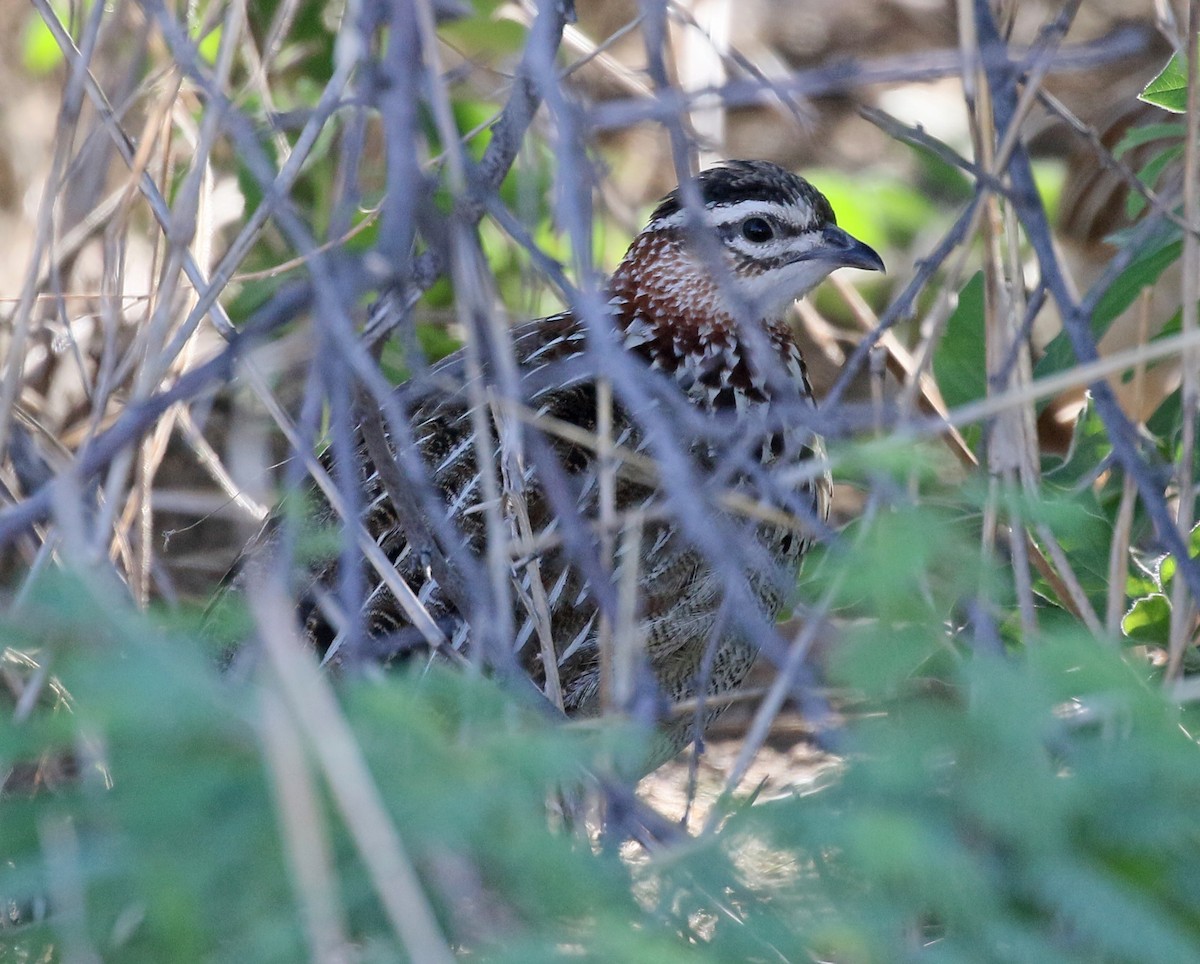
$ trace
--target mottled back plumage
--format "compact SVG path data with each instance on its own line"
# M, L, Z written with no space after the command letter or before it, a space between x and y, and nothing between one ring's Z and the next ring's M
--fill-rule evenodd
M723 425L759 466L799 463L819 448L819 442L804 425L784 426L770 416L780 392L812 402L803 360L784 317L787 307L840 265L883 269L877 254L838 228L828 202L810 183L766 161L732 161L701 174L695 183L702 206L693 210L679 188L662 200L608 285L608 310L622 346L706 416ZM644 513L638 537L636 623L652 679L671 702L697 695L702 674L710 696L739 685L756 653L729 620L718 620L725 588L722 579L672 521L656 473L618 459L612 504L617 514ZM601 696L600 609L590 583L556 535L561 527L534 460L526 460L519 486L533 536L549 546L511 565L515 657L540 687L547 685L546 640L539 638L538 597L544 595L564 710L581 716L599 712ZM484 556L487 538L475 429L460 353L432 368L420 394L401 388L422 462L460 539L475 557ZM522 400L536 420L594 435L598 422L598 390L587 360L588 326L571 311L519 325L511 334ZM473 635L468 616L435 579L426 548L411 539L361 438L358 443L365 526L456 650L469 651ZM735 529L758 544L743 572L762 615L774 619L809 543L803 524L741 519ZM569 482L580 518L593 528L600 512L600 482L595 447L550 429L544 435ZM385 584L369 590L361 618L370 638L413 637L405 611ZM630 413L618 391L611 408L611 440L616 449L650 457L644 414ZM778 517L825 519L829 505L829 481L819 477L792 492L789 510ZM322 651L335 644L336 635L318 606L308 605L306 631ZM722 458L710 438L685 446L698 472L710 471ZM313 569L306 597L335 581L336 566ZM764 497L743 471L729 481L751 499ZM693 733L682 723L669 730L670 747L681 747Z

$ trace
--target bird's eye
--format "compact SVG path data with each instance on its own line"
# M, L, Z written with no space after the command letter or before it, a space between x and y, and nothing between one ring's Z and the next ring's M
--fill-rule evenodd
M756 243L762 243L770 240L774 235L774 229L768 221L761 217L751 217L742 222L741 233L746 240Z

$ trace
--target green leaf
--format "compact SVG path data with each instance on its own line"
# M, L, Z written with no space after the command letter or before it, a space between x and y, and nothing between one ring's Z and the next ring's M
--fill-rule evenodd
M1180 257L1182 246L1175 229L1161 235L1157 243L1150 243L1120 275L1099 301L1092 317L1092 332L1097 339L1102 337L1114 320L1132 304L1144 288L1155 283L1164 271ZM1066 370L1075 364L1076 359L1067 333L1063 331L1053 338L1035 367L1035 377L1042 378Z
M1147 422L1146 428L1156 439L1160 440L1159 450L1166 454L1169 443L1180 432L1182 420L1182 405L1181 390L1177 389L1164 399Z
M1163 150L1145 164L1138 173L1139 180L1150 188L1154 188L1163 172L1168 166L1182 157L1184 152L1181 142ZM1126 212L1130 220L1135 219L1148 204L1141 194L1131 192L1126 199Z
M1139 96L1140 100L1160 107L1174 113L1185 113L1187 104L1187 60L1180 52L1176 52L1157 76L1150 82Z
M1177 570L1177 562L1174 556L1168 554L1162 561L1159 575L1165 592L1172 582ZM1189 542L1189 557L1194 558L1200 557L1200 523L1191 530Z
M1158 561L1145 558L1138 552L1131 553L1133 565L1130 567L1125 589L1126 596L1134 599L1161 591L1161 586L1158 580Z
M27 71L34 76L43 76L50 73L63 63L63 54L52 33L41 17L32 13L27 20L22 39L22 61Z
M1110 323L1133 303L1145 287L1154 284L1164 271L1179 259L1182 249L1182 241L1175 238L1175 231L1160 238L1158 243L1148 243L1144 252L1139 254L1098 302L1094 315L1094 321L1102 323L1105 331Z
M1186 130L1184 122L1163 122L1165 123L1149 124L1133 128L1126 132L1120 141L1113 150L1114 156L1120 158L1127 152L1147 143L1168 138L1182 138Z
M219 50L222 32L219 24L198 41L197 50L201 58L210 65L215 64Z
M947 321L946 328L934 354L933 365L936 379L947 405L953 408L985 397L987 387L986 374L987 370L984 322L983 273L978 271L959 292L957 305Z
M1121 628L1126 637L1136 643L1159 645L1165 643L1168 637L1171 609L1169 599L1163 594L1152 594L1136 600L1122 620Z

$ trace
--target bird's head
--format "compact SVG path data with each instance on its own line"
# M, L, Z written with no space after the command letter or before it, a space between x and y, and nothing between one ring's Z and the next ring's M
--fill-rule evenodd
M884 271L883 261L873 249L837 226L835 215L826 197L806 180L768 161L731 160L700 173L694 182L702 206L688 205L684 191L677 187L659 203L645 229L634 242L620 270L639 274L643 288L682 289L673 293L697 295L710 289L711 310L735 316L750 306L764 319L779 318L790 304L804 296L839 266ZM714 272L713 253L718 252L723 264ZM720 289L732 285L737 289L731 297Z

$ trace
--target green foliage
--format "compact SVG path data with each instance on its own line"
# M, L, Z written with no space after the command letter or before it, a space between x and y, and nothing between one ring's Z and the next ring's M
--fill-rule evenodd
M1093 312L1091 323L1093 335L1098 339L1102 337L1114 320L1129 308L1146 288L1155 284L1166 269L1178 262L1182 251L1181 235L1177 227L1167 222L1154 237L1143 241L1134 259L1105 293ZM1140 180L1151 189L1158 187L1164 172L1178 165L1183 155L1184 123L1172 122L1145 124L1125 132L1113 153L1118 157L1128 156L1131 151L1150 145L1161 145L1149 159L1143 161L1137 173ZM1142 100L1177 113L1186 110L1186 58L1177 53L1140 95ZM1074 363L1074 355L1065 331L1051 342L1037 366L1036 375L1045 376L1064 370ZM1126 202L1126 216L1134 220L1145 211L1147 201L1140 195L1131 191ZM1129 231L1119 232L1110 240L1119 246L1129 243Z
M832 170L811 171L811 179L826 196L837 215L838 223L855 237L864 238L881 247L902 247L912 241L936 215L936 209L929 199L906 183L894 178L851 176Z
M1138 173L1138 179L1150 189L1158 189L1161 175L1183 157L1182 139L1186 129L1182 122L1170 122L1141 125L1128 130L1113 151L1115 157L1120 158L1139 147L1164 141L1168 143L1142 165ZM1146 199L1139 193L1130 191L1126 199L1126 217L1132 220L1141 215L1147 206Z
M1176 558L1169 553L1143 564L1142 569L1144 574L1131 581L1132 604L1122 620L1122 631L1131 643L1150 646L1165 651L1168 647L1172 614L1171 598L1178 564ZM1200 652L1189 646L1184 655L1184 669L1189 672L1200 672ZM1200 557L1200 524L1191 530L1189 550L1193 559Z
M1141 100L1160 107L1174 113L1185 113L1187 108L1187 57L1185 52L1176 52L1156 77L1150 82L1139 96Z
M1155 187L1161 176L1172 164L1176 164L1182 160L1184 153L1182 145L1174 145L1162 151L1143 167L1139 173L1140 179L1150 187ZM1126 205L1130 216L1137 216L1147 203L1140 195L1133 194Z
M1183 893L1194 893L1198 882L1186 864L1195 857L1195 826L1184 800L1197 775L1195 744L1176 728L1177 715L1111 651L1098 650L1094 641L1064 634L1041 641L1016 660L983 655L960 661L941 696L932 698L915 690L899 698L889 714L852 728L848 750L859 761L823 800L805 798L780 805L789 815L772 823L809 852L835 854L813 863L819 885L865 960L898 960L897 931L910 926L913 938L948 960L1152 960L1195 956L1200 935L1194 904L1163 881L1186 882ZM1153 809L1166 825L1155 825L1126 795L1154 785ZM1121 907L1136 915L1145 931L1132 940Z
M1125 648L1085 635L1054 587L1035 575L1036 632L1016 624L1013 567L980 551L984 519L996 496L923 443L894 437L831 444L838 480L879 499L808 564L804 598L823 598L845 630L828 658L826 681L846 722L829 733L840 763L815 791L766 801L731 799L716 829L682 845L620 854L593 839L572 804L598 797L592 778L641 753L646 735L622 726L560 726L493 681L443 669L337 682L340 713L452 949L480 960L710 961L1158 961L1200 959L1200 765L1195 712L1171 703L1143 651L1165 645L1175 560L1158 557L1130 578ZM35 758L77 760L79 776L35 797L17 789L0 800L0 910L46 894L56 906L48 921L0 928L0 960L68 956L82 943L116 961L290 961L307 959L306 915L283 808L275 793L266 704L279 701L314 789L314 823L332 852L322 876L358 960L405 959L337 786L320 764L319 739L267 664L237 682L218 673L215 645L248 636L252 620L236 600L209 616L133 612L117 589L83 579L46 581L0 628L0 643L28 652L71 693L18 721L7 704L0 725L0 774ZM1112 451L1103 423L1091 408L1080 417L1069 457L1047 463L1040 493L1005 493L1001 514L1054 535L1096 609L1102 613L1120 477L1096 478ZM298 133L276 115L312 108L334 61L329 4L268 2L246 8L259 47L283 10L291 26L269 68L270 109L250 85L237 105L262 126L264 150L279 153ZM967 197L969 181L934 155L919 151L922 185L814 173L848 230L882 247L910 247L938 216L934 201ZM952 407L986 396L983 279L977 274L964 285L933 357L933 373ZM552 153L534 144L499 192L547 256L569 265L575 253L551 220ZM499 301L534 314L556 304L554 291L530 277L528 252L487 221L479 233ZM507 69L525 34L488 2L441 34L463 60ZM291 199L324 238L340 178L340 113L308 156ZM1097 336L1180 256L1179 233L1168 228L1119 277L1091 319ZM471 157L481 157L498 104L465 84L453 92L454 121ZM441 281L417 308L416 337L430 359L457 347L446 323L454 285ZM1151 187L1180 152L1181 125L1155 125L1128 133L1120 152L1148 144L1160 149L1138 174ZM364 200L349 247L370 247L383 174L363 156ZM231 285L225 303L239 321L270 297L284 277L269 274ZM51 71L62 61L40 21L32 20L22 50L30 72ZM242 267L258 274L297 254L269 226ZM613 265L629 236L599 215L592 240L594 260ZM1173 455L1181 420L1178 392L1149 422L1166 455ZM189 32L211 62L221 34L202 4L189 9ZM1167 107L1182 97L1177 57L1144 97ZM1076 359L1061 335L1038 363L1038 376L1065 371ZM398 339L383 348L383 370L402 381L409 362ZM249 211L265 202L262 187L230 158ZM306 539L300 554L330 552L338 543L326 531ZM422 115L423 154L442 151L437 125Z
M1200 821L1192 804L1200 790L1200 749L1136 653L1102 644L1063 620L1047 619L1041 635L997 650L972 630L953 632L966 608L1000 611L1008 604L1010 574L984 563L974 530L982 493L941 485L921 450L884 441L835 453L847 473L917 480L924 498L879 507L814 567L807 589L827 593L851 628L830 658L829 682L851 697L837 747L843 763L818 791L756 804L735 800L718 829L690 844L627 862L548 818L548 803L587 794L587 771L604 772L615 754L641 745L628 729L561 727L487 680L451 670L341 683L342 710L442 928L453 945L485 961L552 960L567 952L592 960L785 960L894 961L926 956L955 961L1152 961L1190 959L1200 953ZM4 799L4 899L54 890L54 827L69 827L84 901L85 937L105 956L127 961L304 959L304 913L293 886L278 802L272 793L261 707L278 686L269 670L244 683L220 678L193 626L138 615L86 581L46 582L4 634L45 662L73 694L73 712L38 713L0 738L0 768L40 752L95 747L81 779L49 796ZM404 959L357 846L321 768L312 762L321 827L334 849L329 881L352 939L368 960ZM52 918L4 934L17 952L32 955L68 940L73 922ZM1028 499L1023 514L1066 531L1080 528L1074 497L1066 491L1054 501ZM317 759L310 736L299 736L310 761Z
M984 328L983 273L978 271L960 291L955 309L949 317L933 358L934 373L946 404L954 407L984 398L987 388L986 341Z
M199 55L208 64L215 64L220 46L222 31L220 26L216 26L209 30L205 31L199 35L192 38L196 43Z
M35 11L31 10L26 14L21 45L22 60L25 68L31 75L41 76L51 73L63 63L63 54L53 34L41 16ZM63 20L65 15L65 4L55 3L51 7Z
M1178 261L1183 248L1177 228L1168 225L1157 237L1145 243L1133 260L1117 278L1100 300L1092 314L1091 327L1094 337L1098 339L1102 337L1115 319L1131 306L1146 286L1153 285L1167 268ZM1046 377L1071 367L1076 360L1067 332L1061 332L1051 341L1035 368L1035 377Z
M126 961L215 960L291 961L305 957L300 912L295 905L268 782L258 688L221 680L192 635L171 635L82 581L44 585L21 619L39 633L20 633L73 690L75 713L37 716L27 727L6 727L0 770L31 752L69 752L84 738L103 750L77 783L51 797L2 800L6 831L0 893L5 901L51 889L43 861L47 821L62 822L77 839L77 873L84 884L89 938L106 955ZM513 703L488 682L443 670L422 676L346 686L345 710L402 836L429 879L457 860L505 905L516 945L543 958L556 943L597 933L597 947L653 948L663 936L642 938L630 929L638 917L620 864L547 830L547 794L578 782L586 744L582 738ZM401 954L373 897L358 854L331 807L324 805L352 934L390 960ZM56 940L52 924L25 927L11 936L28 951ZM455 894L434 889L430 895L449 927Z

